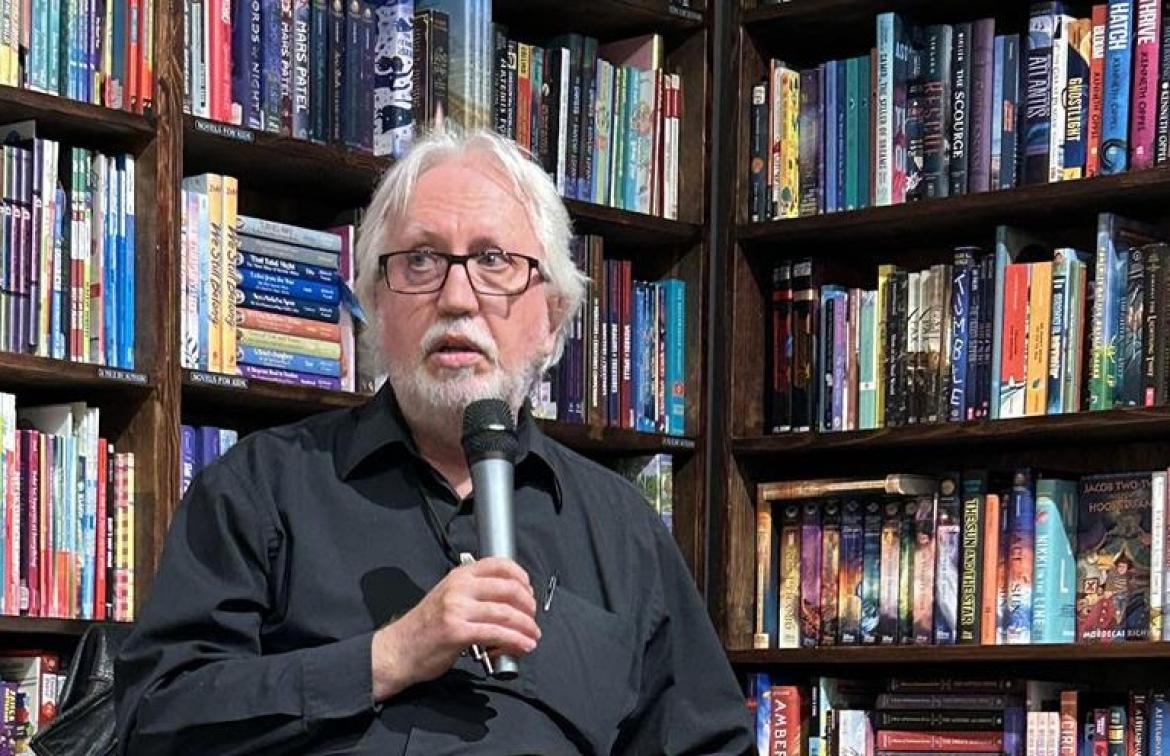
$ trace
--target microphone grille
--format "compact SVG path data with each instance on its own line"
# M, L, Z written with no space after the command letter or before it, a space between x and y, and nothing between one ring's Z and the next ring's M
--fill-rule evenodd
M462 445L469 463L491 456L514 460L518 444L512 411L506 402L498 399L483 399L471 403L464 411L463 420Z

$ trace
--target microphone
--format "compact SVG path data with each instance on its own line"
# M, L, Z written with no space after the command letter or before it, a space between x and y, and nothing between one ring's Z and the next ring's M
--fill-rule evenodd
M473 402L465 409L463 417L462 445L472 477L476 523L481 555L515 559L513 500L513 474L518 443L511 409L507 403L498 399L484 399ZM514 679L519 671L517 660L509 655L500 655L489 672L498 679Z

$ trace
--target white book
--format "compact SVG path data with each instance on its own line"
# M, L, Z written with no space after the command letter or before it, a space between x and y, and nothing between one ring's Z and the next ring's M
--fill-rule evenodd
M1068 15L1057 15L1054 20L1051 63L1051 121L1049 129L1049 182L1062 181L1064 172L1064 148L1067 120L1067 107L1065 99L1068 77L1069 36L1075 19Z

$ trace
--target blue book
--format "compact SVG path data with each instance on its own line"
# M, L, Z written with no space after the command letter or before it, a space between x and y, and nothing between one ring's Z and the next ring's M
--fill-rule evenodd
M1074 549L1077 531L1076 516L1078 504L1077 482L1042 478L1036 481L1035 511L1033 605L1031 643L1072 643L1076 641L1076 609L1077 571Z
M261 272L303 279L307 281L333 285L339 285L339 278L338 271L334 269L251 253L245 252L240 255L240 268Z
M1020 78L1019 73L1021 50L1020 35L1005 35L1003 44L1004 50L1003 67L1000 72L1001 98L994 107L1001 111L1005 104L1010 103L1014 113L1020 100ZM1001 144L1000 180L999 188L1013 188L1018 184L1020 143L1017 118L1003 121L1001 117L1000 140Z
M251 128L259 128L262 105L260 101L260 87L256 87L255 100L252 93L252 80L254 75L258 86L261 74L260 67L262 61L260 4L247 1L232 3L232 58L231 62L232 102L233 108L240 108L242 125Z
M666 433L674 435L683 435L686 431L686 388L685 381L686 359L686 284L682 279L664 279L660 284L664 292L666 312L665 377L667 395L665 399L666 409Z
M299 317L334 323L338 322L340 313L338 305L305 301L291 297L267 293L241 289L242 300L239 306ZM201 352L201 368L205 359L205 352Z
M1028 644L1032 642L1031 636L1034 599L1033 589L1034 567L1035 519L1036 509L1031 474L1026 470L1020 470L1014 474L1009 506L1008 557L1008 573L1006 603L1005 644Z
M1003 141L1002 137L1003 123L1003 77L1005 62L1005 35L997 35L994 40L993 53L992 94L992 112L990 166L990 188L995 189L1000 188L1003 154Z
M951 314L951 377L948 401L949 412L948 419L952 422L960 422L967 419L967 382L971 337L969 332L972 283L976 276L976 260L973 248L958 248L955 252L952 271Z
M247 290L279 295L310 301L336 305L339 301L339 286L311 281L292 276L270 273L241 267L239 271L239 288Z
M1124 172L1128 166L1128 143L1131 73L1133 50L1133 0L1109 0L1106 27L1106 36L1099 159L1100 163L1099 172L1104 175Z
M117 367L129 370L134 368L134 349L136 337L135 309L134 304L136 300L135 244L136 234L136 213L134 204L135 190L135 161L130 155L119 156L119 165L123 174L123 186L124 190L122 210L125 221L125 229L119 240L119 249L121 253L120 273L124 282L121 290L123 295L119 303L124 317L120 318L119 334L119 347L122 355Z
M1091 54L1091 27L1070 26L1070 37L1066 42L1068 47L1067 76L1067 120L1065 133L1063 162L1065 179L1074 179L1083 177L1088 153L1087 133L1089 118L1089 93Z
M118 354L113 331L116 327L118 315L115 295L119 264L118 246L122 198L120 174L115 163L110 162L109 184L106 196L102 246L104 262L103 272L103 317L107 327L104 358L105 364L114 365Z
M200 440L200 451L201 469L205 468L218 459L221 453L219 444L220 440L217 427L203 426L198 428Z
M847 124L848 102L848 81L847 64L845 60L838 60L830 63L836 70L836 98L835 107L836 129L836 210L841 211L847 210L846 197Z
M1050 133L1052 113L1052 69L1053 47L1057 17L1063 12L1060 2L1039 2L1032 4L1027 37L1027 51L1023 77L1025 81L1023 131L1023 184L1043 184L1049 181L1050 145Z
M749 696L756 700L755 721L755 727L758 754L767 754L771 752L772 699L770 674L765 672L749 674Z
M180 496L184 495L201 466L199 453L201 450L198 439L198 429L193 426L182 424L181 429L181 485Z
M838 68L835 61L828 61L821 66L823 87L825 150L824 166L825 186L825 212L835 212L841 209L839 204L837 163L841 159L838 153L839 145L837 137L838 125L837 111L838 93Z
M1071 261L1064 250L1058 250L1054 255L1052 275L1049 363L1048 372L1046 413L1052 415L1061 413L1065 402L1064 393L1064 363L1068 350L1068 300L1072 283Z
M282 19L281 0L260 0L260 7L262 38L261 44L262 58L262 110L261 119L263 130L272 133L279 133L281 126L282 95L281 90L281 31Z
M1170 706L1165 692L1152 692L1149 704L1150 723L1149 756L1170 756Z
M286 370L340 378L340 361L331 359L319 358L271 349L249 346L241 346L239 350L239 363L281 370Z

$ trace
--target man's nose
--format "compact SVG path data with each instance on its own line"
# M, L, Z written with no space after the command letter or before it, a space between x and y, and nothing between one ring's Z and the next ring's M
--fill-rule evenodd
M449 271L443 287L440 291L438 304L440 311L446 314L453 314L476 313L479 308L479 301L469 277L470 273L466 265L452 265Z

